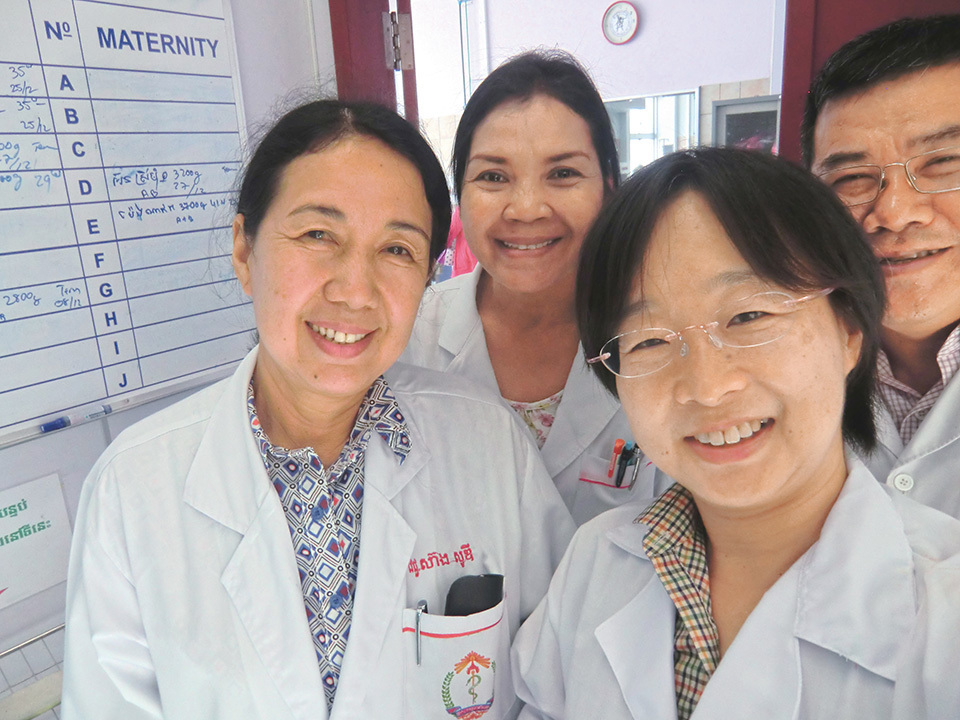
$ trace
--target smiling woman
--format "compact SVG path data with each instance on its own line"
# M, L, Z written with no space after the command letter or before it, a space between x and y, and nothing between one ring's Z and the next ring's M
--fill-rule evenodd
M607 196L619 185L619 165L609 117L595 86L574 58L564 53L529 52L510 59L488 76L469 99L457 130L452 167L465 239L479 262L474 272L429 288L404 359L411 363L464 376L498 392L532 431L554 481L578 524L602 511L653 492L649 464L638 450L631 458L633 482L621 482L623 475L608 472L614 445L632 439L625 417L616 400L604 393L583 362L573 303L576 269L582 241Z
M578 718L695 717L728 718L952 718L960 712L960 690L947 680L960 660L960 522L902 498L892 499L855 455L876 443L871 393L884 298L882 276L854 221L828 188L804 171L772 156L738 150L705 148L667 156L637 172L605 207L584 243L576 305L584 346L605 386L619 395L636 438L651 459L677 482L652 503L614 510L577 532L542 604L519 633L514 648L516 691L527 704L522 717Z
M481 705L491 719L516 715L507 650L520 621L535 608L574 526L531 443L498 400L446 376L394 364L408 339L432 265L443 248L451 215L444 172L420 133L392 111L370 105L318 100L289 112L267 133L251 159L239 192L232 260L242 286L252 299L260 341L232 377L133 427L108 448L84 485L74 537L68 585L63 718L211 720L244 717L284 720L328 717L443 718L453 703ZM446 593L463 576L498 589L479 607L457 609ZM468 657L486 671L459 676Z

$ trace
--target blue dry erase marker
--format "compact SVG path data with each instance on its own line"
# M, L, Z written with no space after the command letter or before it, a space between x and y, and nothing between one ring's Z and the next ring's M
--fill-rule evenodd
M67 427L71 424L70 418L66 416L63 416L56 419L40 425L40 433L47 433Z

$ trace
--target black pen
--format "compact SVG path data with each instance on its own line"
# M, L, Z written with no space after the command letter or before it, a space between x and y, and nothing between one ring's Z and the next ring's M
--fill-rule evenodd
M622 486L624 475L630 460L634 457L636 445L632 442L628 442L624 447L619 457L616 471L615 486L619 488Z

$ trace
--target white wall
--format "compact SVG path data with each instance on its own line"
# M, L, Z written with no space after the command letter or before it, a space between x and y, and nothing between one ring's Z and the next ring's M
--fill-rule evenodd
M473 59L475 82L483 78L482 66L492 69L509 56L524 50L539 47L568 49L590 70L605 100L695 89L703 85L775 76L777 83L774 92L779 92L779 66L774 73L772 66L781 62L782 50L782 19L776 24L777 7L786 4L784 0L634 0L642 18L638 34L625 45L615 46L603 39L600 20L611 0L468 0L465 4L472 54L485 51L486 57ZM459 10L457 0L412 0L417 61L418 96L421 117L459 114L463 101L459 36Z
M337 94L328 2L324 0L275 0L255 2L248 0L232 0L232 11L246 123L251 133L274 120L281 109L300 97L320 93L332 96Z

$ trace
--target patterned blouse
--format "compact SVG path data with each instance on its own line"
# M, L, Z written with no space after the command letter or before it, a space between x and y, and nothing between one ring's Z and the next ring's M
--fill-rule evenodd
M269 443L257 416L252 383L248 389L247 403L250 426L256 438L269 477L279 495L288 522L297 562L308 621L314 642L329 711L332 706L349 634L357 575L364 480L364 456L372 432L378 433L402 462L410 450L410 439L403 415L392 392L382 376L374 382L362 404L348 441L335 462L326 469L312 447L290 450Z
M560 391L543 400L532 402L507 401L512 408L522 419L533 434L539 448L542 449L556 416L563 394L563 390Z
M694 500L687 490L675 483L657 499L635 522L647 525L650 529L643 542L644 549L663 585L677 609L674 641L675 685L678 719L689 720L704 689L720 660L719 635L712 615L706 549L706 538Z

